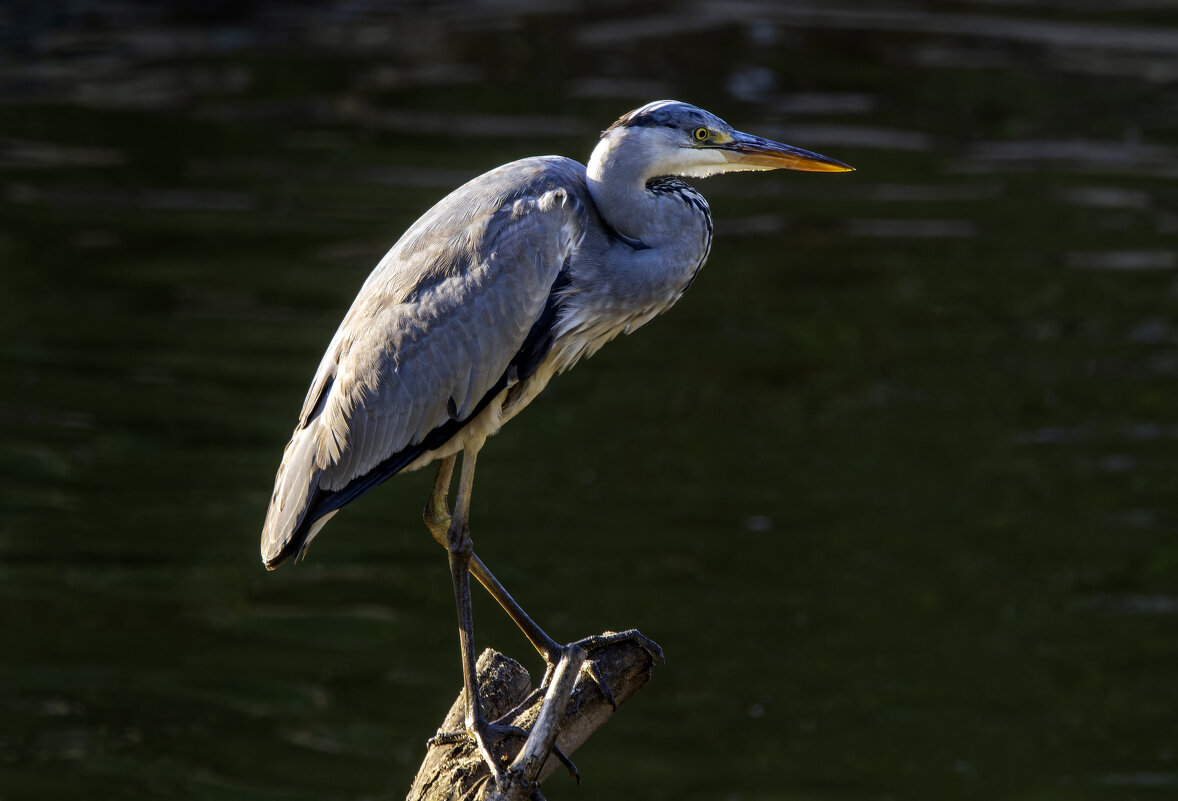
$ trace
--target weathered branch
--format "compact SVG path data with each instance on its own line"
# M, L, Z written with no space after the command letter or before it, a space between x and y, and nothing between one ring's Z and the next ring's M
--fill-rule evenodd
M531 688L531 678L520 664L488 648L478 659L477 674L485 717L532 732L525 746L524 737L505 737L496 747L508 780L498 789L472 741L464 737L455 742L429 746L406 801L523 801L530 798L535 785L563 766L558 758L548 753L554 728L556 746L566 755L571 754L611 717L616 709L600 689L591 671L609 689L618 707L649 681L654 660L661 657L657 646L635 631L586 639L570 649L553 676L547 692ZM461 690L438 731L461 731L463 727L464 701ZM580 659L587 653L588 659L580 669Z

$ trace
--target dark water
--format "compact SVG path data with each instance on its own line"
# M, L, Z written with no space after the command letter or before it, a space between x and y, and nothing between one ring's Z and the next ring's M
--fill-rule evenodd
M515 157L554 151L585 159L598 131L627 109L662 96L694 101L742 128L823 152L859 167L853 175L750 174L702 182L717 220L711 263L674 312L565 375L485 449L473 507L481 555L559 639L635 625L663 644L668 665L577 757L585 783L551 780L548 797L587 799L1157 799L1178 797L1178 16L1173 2L927 2L560 4L541 12L522 4L246 3L8 3L0 21L0 799L360 799L401 797L460 681L446 560L417 517L431 476L400 476L326 528L307 562L266 575L255 549L275 467L321 350L369 269L414 217L461 180ZM528 659L528 644L481 594L476 605L477 641Z

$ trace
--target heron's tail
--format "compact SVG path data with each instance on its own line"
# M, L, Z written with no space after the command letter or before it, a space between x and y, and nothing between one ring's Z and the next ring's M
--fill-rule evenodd
M261 557L267 569L273 569L294 553L299 555L332 514L325 515L316 519L308 519L308 515L321 491L319 481L322 471L316 464L317 444L314 427L297 430L286 447L275 481L274 489L261 536Z

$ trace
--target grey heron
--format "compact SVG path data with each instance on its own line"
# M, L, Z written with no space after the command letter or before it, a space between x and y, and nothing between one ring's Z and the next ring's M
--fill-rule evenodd
M492 729L477 700L469 576L472 572L524 632L552 669L563 649L529 618L473 552L469 517L476 458L486 439L530 403L551 379L620 334L632 332L670 308L684 293L709 255L713 229L709 207L702 195L682 179L739 171L784 169L837 172L853 169L835 159L737 131L714 114L685 103L664 100L628 112L602 133L587 166L559 156L532 157L500 166L456 189L417 220L374 268L333 337L312 380L295 429L279 467L261 539L261 558L271 570L292 555L300 558L326 522L344 506L397 473L441 461L423 516L433 538L447 549L458 614L465 700L465 726L497 780L501 772L492 751ZM452 507L448 502L457 455L463 456Z

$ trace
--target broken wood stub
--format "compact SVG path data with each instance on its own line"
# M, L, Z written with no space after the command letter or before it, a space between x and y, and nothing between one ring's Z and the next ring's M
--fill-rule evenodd
M429 746L406 801L440 801L444 800L479 801L495 788L492 777L472 741L462 737L456 742ZM488 719L530 730L540 714L545 692L531 687L531 677L520 664L488 648L480 657L476 666L483 711ZM619 707L649 681L654 658L640 636L631 638L617 637L590 649L589 658L598 676L610 689ZM569 756L612 716L615 710L586 670L582 670L572 691L557 734L556 745ZM444 732L461 731L464 725L464 698L460 690L439 730ZM509 737L499 743L496 751L506 769L524 744L524 737ZM556 757L550 755L539 772L538 782L557 771L564 772L564 767Z

